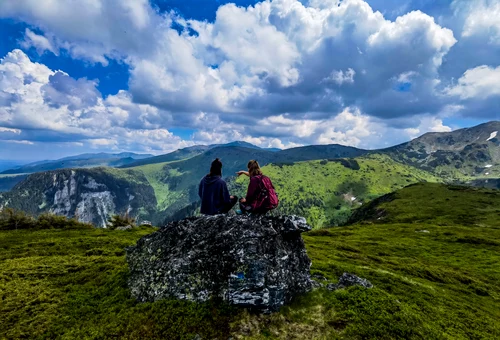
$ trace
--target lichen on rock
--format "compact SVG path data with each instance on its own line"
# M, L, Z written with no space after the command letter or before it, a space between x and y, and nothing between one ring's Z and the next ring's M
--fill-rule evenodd
M219 298L233 304L264 312L276 311L296 295L309 291L312 287L310 276L311 261L308 257L300 234L311 229L303 218L294 216L264 217L218 215L190 218L170 223L156 232L141 238L136 245L127 248L127 259L130 270L129 286L134 297L142 302L173 298L202 302L212 298Z

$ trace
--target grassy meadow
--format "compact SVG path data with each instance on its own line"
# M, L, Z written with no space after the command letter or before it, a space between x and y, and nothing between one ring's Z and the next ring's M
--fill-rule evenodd
M312 231L304 235L307 251L313 262L312 274L321 274L332 284L346 271L367 279L374 284L373 290L354 287L332 292L322 288L297 298L278 313L260 316L218 303L197 304L184 301L167 301L139 304L130 297L126 284L128 274L124 248L156 229L142 228L131 231L89 230L24 230L0 231L0 338L61 339L142 339L146 338L191 339L198 334L204 339L308 339L492 339L500 338L500 269L500 222L499 218L500 191L429 184L418 184L399 191L389 200L368 208L364 219L353 225ZM369 211L384 211L383 219L370 222Z
M291 164L273 164L263 167L263 173L271 178L280 198L279 213L290 214L296 214L306 217L309 224L315 228L320 228L345 224L354 209L375 198L402 188L408 185L420 182L442 182L443 180L425 171L396 162L386 155L372 155L349 159L308 161ZM236 180L235 191L241 195L245 195L248 178L242 176Z

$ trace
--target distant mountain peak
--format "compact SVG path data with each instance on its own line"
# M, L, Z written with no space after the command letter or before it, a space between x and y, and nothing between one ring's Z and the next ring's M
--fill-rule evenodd
M216 144L210 145L211 148L220 147L227 147L236 146L249 148L254 149L258 149L270 151L281 151L281 149L277 148L266 148L260 147L245 141L234 141L229 143L221 144Z

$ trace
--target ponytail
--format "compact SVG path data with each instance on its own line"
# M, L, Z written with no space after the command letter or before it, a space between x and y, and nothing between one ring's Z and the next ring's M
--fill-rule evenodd
M249 170L250 177L261 175L263 174L257 161L255 160L250 160L247 166Z

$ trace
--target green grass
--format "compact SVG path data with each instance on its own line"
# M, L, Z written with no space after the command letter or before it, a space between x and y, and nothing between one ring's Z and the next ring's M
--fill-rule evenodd
M461 186L455 186L431 183L415 184L393 194L389 195L389 199L381 198L359 209L354 216L364 220L382 223L431 223L439 226L460 225L465 225L473 227L490 226L500 227L500 221L498 217L500 213L500 191L496 190ZM377 217L372 219L370 214ZM374 208L378 212L374 215Z
M186 194L181 191L171 190L167 180L169 178L182 176L182 173L174 169L169 169L165 170L165 167L170 163L158 163L156 164L150 164L138 167L132 168L137 171L141 171L146 177L151 186L153 187L157 201L157 208L159 211L163 211Z
M87 338L100 339L111 338L140 339L144 338L191 339L197 334L208 339L299 339L490 339L500 338L500 269L500 223L497 210L500 192L427 184L420 184L398 191L395 200L379 205L388 212L385 223L364 222L356 225L317 230L304 235L307 251L313 262L312 273L323 275L332 283L345 271L370 280L375 286L369 290L356 287L332 292L321 288L298 298L278 313L260 316L218 304L196 304L183 301L167 301L139 304L131 298L126 287L127 273L124 248L154 230L145 228L127 232L90 230L0 231L0 338ZM464 213L468 218L457 218Z
M228 330L229 309L215 309L209 303L200 308L197 304L181 301L164 301L153 304L138 304L131 298L126 288L127 268L124 256L124 248L134 243L139 237L151 233L153 229L141 229L131 232L113 232L101 230L81 231L21 231L0 233L0 338L64 338L68 339L99 338L127 338L136 339L153 337L166 339L189 338L200 332L216 337Z
M290 165L270 165L263 168L264 174L271 178L280 198L280 212L290 214L298 214L304 216L313 227L319 228L342 224L346 222L351 213L351 209L356 208L372 199L414 183L421 182L441 182L442 180L427 172L405 165L396 162L384 155L374 155L355 158L350 168L337 161L315 161L301 162ZM236 181L236 188L238 194L244 194L248 180L243 176Z

